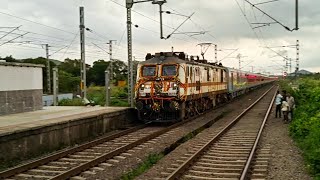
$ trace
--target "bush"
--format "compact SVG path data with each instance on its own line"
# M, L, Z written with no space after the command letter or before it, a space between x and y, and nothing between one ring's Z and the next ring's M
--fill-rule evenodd
M127 99L128 95L127 94L126 88L120 87L111 87L111 100L110 105L113 106L117 106L124 107L128 106ZM94 101L95 104L103 106L105 105L105 87L101 86L90 86L87 90L87 96L90 101Z
M305 159L309 170L315 177L316 179L320 178L320 111L319 113L320 105L320 81L311 77L307 77L298 80L299 87L295 92L288 86L289 82L282 82L280 83L283 89L285 89L294 95L296 101L297 107L294 112L294 118L289 128L290 134L294 139L302 150Z
M84 106L84 104L82 100L83 99L77 98L75 99L62 99L62 100L58 102L58 106Z

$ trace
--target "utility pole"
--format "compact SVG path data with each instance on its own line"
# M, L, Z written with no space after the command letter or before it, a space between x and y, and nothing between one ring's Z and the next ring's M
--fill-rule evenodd
M105 82L106 96L106 103L105 101L106 106L110 106L110 81L109 72L107 69L105 72Z
M58 68L53 68L53 105L56 106L58 105L58 98L59 90L58 83L59 85L58 72Z
M49 52L49 45L47 44L45 44L46 53L47 65L47 88L48 94L51 94L51 80L50 67Z
M85 33L84 16L84 7L80 7L80 37L81 55L81 61L80 66L81 72L81 82L80 86L81 92L81 96L82 98L86 98L87 96L86 77L86 71L85 54Z
M110 76L109 74L110 78L110 82L111 80L112 82L114 73L113 70L113 60L112 51L113 53L112 48L113 48L112 46L113 44L111 43L117 41L115 40L109 40L109 43L106 44L109 44L109 55L110 59L109 57L110 63L109 68Z

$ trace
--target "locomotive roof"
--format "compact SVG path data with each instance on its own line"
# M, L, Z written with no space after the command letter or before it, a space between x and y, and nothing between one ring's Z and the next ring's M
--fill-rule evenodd
M214 65L207 63L201 63L196 61L198 60L189 60L186 58L187 59L182 59L177 56L176 53L168 52L170 53L163 53L161 56L160 53L156 53L155 56L145 61L138 63L141 65L149 65L166 64L181 64L181 63L197 65L204 66L208 66L213 67L213 66L217 68L224 68L226 67L215 65Z

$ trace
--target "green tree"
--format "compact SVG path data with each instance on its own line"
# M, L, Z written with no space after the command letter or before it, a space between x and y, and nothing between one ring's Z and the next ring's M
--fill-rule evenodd
M80 77L76 77L74 76L70 73L66 72L62 70L59 70L59 92L64 93L68 93L72 92L73 93L77 93L79 91L80 81Z
M87 79L88 80L87 83L90 84L94 85L103 86L105 85L105 71L109 66L109 62L107 62L103 60L99 60L94 62L92 68L89 69Z
M20 62L20 61L15 59L15 58L12 57L12 55L8 56L4 57L6 58L1 58L0 56L0 60L5 60L7 62Z
M88 79L87 83L90 84L94 85L103 86L105 85L105 70L109 69L110 61L99 60L94 62L92 67L88 72ZM120 80L126 80L127 78L127 71L128 73L127 65L122 61L118 60L114 60L113 63L113 72L114 82L116 82Z
M80 60L76 59L73 60L68 58L63 61L65 62L62 62L59 66L59 70L61 70L65 72L69 73L73 76L76 77L80 77Z

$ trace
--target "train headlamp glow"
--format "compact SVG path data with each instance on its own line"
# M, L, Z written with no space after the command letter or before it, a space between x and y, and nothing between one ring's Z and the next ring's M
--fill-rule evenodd
M145 86L143 83L140 88L142 90L144 90Z
M178 89L178 84L177 83L173 83L173 88L171 89L176 90Z

